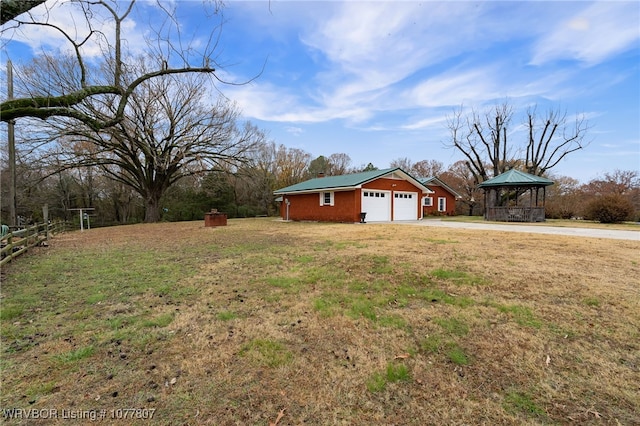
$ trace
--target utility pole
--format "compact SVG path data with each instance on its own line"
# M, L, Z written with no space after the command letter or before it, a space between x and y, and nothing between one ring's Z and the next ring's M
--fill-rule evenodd
M9 178L9 226L15 227L17 223L16 220L17 216L16 209L16 158L15 151L14 120L9 120L8 125L8 146ZM7 60L7 93L9 101L13 99L13 70L11 61Z

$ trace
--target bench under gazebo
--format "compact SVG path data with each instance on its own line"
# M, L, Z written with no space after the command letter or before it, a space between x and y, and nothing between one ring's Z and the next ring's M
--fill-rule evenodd
M550 180L542 177L529 174L518 170L513 169L481 183L477 186L484 190L485 210L484 219L490 221L519 222L545 222L545 211L546 187L555 184Z

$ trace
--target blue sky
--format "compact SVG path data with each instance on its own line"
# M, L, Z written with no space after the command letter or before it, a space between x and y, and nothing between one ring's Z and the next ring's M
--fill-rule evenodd
M277 143L304 149L315 156L343 152L351 157L355 166L371 162L382 169L391 160L405 156L414 161L434 159L449 165L463 157L445 146L449 136L445 119L458 107L482 109L508 99L519 112L536 103L540 112L553 107L567 112L571 122L574 114L585 114L592 127L587 138L593 141L586 149L570 155L553 170L586 181L608 170L640 170L640 2L463 2L453 1L339 2L335 1L259 2L230 1L225 14L227 20L222 35L225 48L221 58L229 64L226 70L234 79L250 78L265 66L263 74L251 84L222 90L230 97L238 101L246 116L265 129ZM526 136L518 131L522 119L517 113L512 124L514 141Z
M305 150L314 156L347 153L356 167L370 162L382 169L392 160L407 157L414 161L437 159L447 166L463 157L446 146L449 136L445 119L457 108L481 110L507 100L516 109L510 138L523 140L521 113L534 103L542 113L552 107L566 112L571 122L575 114L585 114L591 125L588 148L570 155L552 171L585 181L616 169L640 171L640 2L613 1L593 2L567 1L509 2L421 1L367 2L313 1L228 1L224 12L225 19L219 47L220 76L230 81L241 82L262 74L248 85L218 87L224 94L238 103L245 117L264 129L275 143ZM202 1L177 1L185 31L214 25L202 12ZM29 48L37 48L38 43L31 39ZM144 22L136 22L135 27L142 28Z

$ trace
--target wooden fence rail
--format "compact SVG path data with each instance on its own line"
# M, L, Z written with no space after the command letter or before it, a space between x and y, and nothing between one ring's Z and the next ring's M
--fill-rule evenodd
M2 236L0 242L0 257L1 255L0 266L9 262L13 259L28 251L28 249L42 244L49 240L50 236L55 233L63 232L67 230L68 223L60 221L58 222L36 224L27 228L14 231Z
M493 221L516 222L545 222L545 211L544 207L522 207L515 206L511 207L488 207L485 216L486 220Z

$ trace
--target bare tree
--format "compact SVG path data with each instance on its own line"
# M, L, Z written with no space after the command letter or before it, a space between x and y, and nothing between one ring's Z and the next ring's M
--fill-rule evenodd
M444 172L444 167L443 163L436 160L421 160L414 164L411 170L411 174L417 177L435 177L440 175Z
M277 174L276 165L276 156L277 150L275 142L268 142L259 145L252 155L251 162L242 175L246 177L244 181L247 187L247 192L250 196L263 210L265 214L271 215L275 209L273 193L277 188L275 187Z
M182 40L202 41L193 34L182 34L184 28L179 24L176 11L177 3L172 1L165 4L158 0L155 9L162 17L153 21L157 24L146 31L146 51L149 66L133 78L124 80L131 59L136 53L128 50L123 28L137 5L152 6L147 2L108 0L76 0L42 5L44 13L36 15L38 1L29 2L2 0L3 14L8 9L7 14L2 17L9 22L2 29L2 34L10 43L12 31L35 31L48 30L59 34L67 43L66 50L71 53L61 57L59 53L65 48L41 52L31 66L16 74L17 80L22 81L22 92L16 94L16 98L0 103L0 119L5 122L23 117L32 117L45 120L51 117L70 117L97 130L113 126L123 119L127 104L138 86L151 79L170 74L202 73L216 77L214 52L220 27L214 25L211 33L202 35L206 42L196 50L193 46L183 44ZM74 16L82 16L85 22L76 22L75 28L69 30L51 18L57 9L63 9ZM110 115L94 116L81 105L89 100L110 103L117 107L109 110ZM103 54L100 65L95 66L95 59L88 55L88 47L97 47ZM211 0L207 4L213 6L213 13L217 13L222 2ZM28 78L43 75L48 78ZM12 7L14 3L22 8Z
M482 182L507 170L509 166L509 159L513 158L512 154L513 148L509 146L507 129L512 119L513 113L512 107L506 102L486 111L483 116L475 111L469 116L463 116L462 108L454 112L453 116L447 118L451 139L450 145L463 154L466 159L465 163L478 183ZM488 164L491 169L486 169Z
M555 175L551 177L555 184L546 189L545 214L547 218L558 219L570 219L574 217L579 217L584 209L585 199L585 195L580 189L579 180L566 176Z
M474 177L475 182L481 183L492 177L497 176L513 168L522 168L535 175L543 175L556 165L569 154L584 147L584 138L588 129L588 124L584 118L578 118L573 126L568 125L566 115L551 110L543 121L539 122L535 113L536 109L532 108L527 111L525 122L527 136L522 142L512 141L510 126L515 114L512 107L506 100L503 104L498 104L481 114L475 111L465 117L462 112L462 108L454 112L453 116L447 118L447 125L450 132L450 146L459 151L465 158L465 164ZM492 191L493 196L485 200L487 207L501 205L502 201L497 191Z
M516 166L521 165L530 173L541 176L554 167L569 154L583 148L586 145L584 139L589 128L584 116L577 117L573 124L568 123L567 114L562 114L556 110L549 111L543 120L538 119L535 106L527 111L524 125L527 130L527 138L521 142L512 140L510 126L514 117L513 107L507 102L496 105L482 113L473 111L468 115L463 115L462 109L455 111L453 115L447 118L447 124L450 134L450 141L447 145L459 151L465 158L465 163L479 184Z
M330 175L340 175L347 174L350 170L352 159L345 153L335 153L330 155L327 159L330 167Z
M456 204L457 210L470 216L474 214L474 210L479 206L483 196L482 191L478 189L476 180L463 160L454 163L444 172L439 176L461 196ZM463 204L467 207L467 211L463 212L458 206L462 206Z
M199 78L177 78L167 75L142 82L131 95L122 120L108 129L97 130L89 126L68 126L65 119L49 120L55 125L58 132L73 143L74 150L61 149L55 157L64 159L64 167L99 166L105 174L127 186L132 188L143 198L145 205L145 222L154 222L160 219L160 199L166 190L180 179L214 170L226 170L243 162L250 151L265 139L263 133L254 126L248 123L241 127L237 122L239 111L230 102L221 98L214 106L203 103L205 95ZM118 105L99 105L100 109L118 108Z
M589 127L584 116L578 116L572 125L568 123L567 114L554 110L548 111L545 117L541 119L536 115L536 108L530 108L527 113L526 125L529 137L526 149L525 165L527 172L534 175L541 176L554 167L569 154L585 147L584 138Z
M390 168L400 168L408 172L413 168L413 162L410 158L406 157L401 157L403 158L398 158L393 160L389 163Z
M396 159L390 162L390 167L398 167L418 178L425 178L438 176L444 171L444 164L436 160L422 160L415 163L407 157Z
M287 149L284 145L280 145L276 153L276 168L277 172L276 183L276 188L283 188L301 182L307 178L307 173L311 158L311 154L300 149L294 148Z
M640 173L636 170L621 170L617 169L612 172L606 172L603 177L600 177L592 180L585 185L583 189L590 194L595 195L601 195L611 193L625 195L635 190L640 189Z

